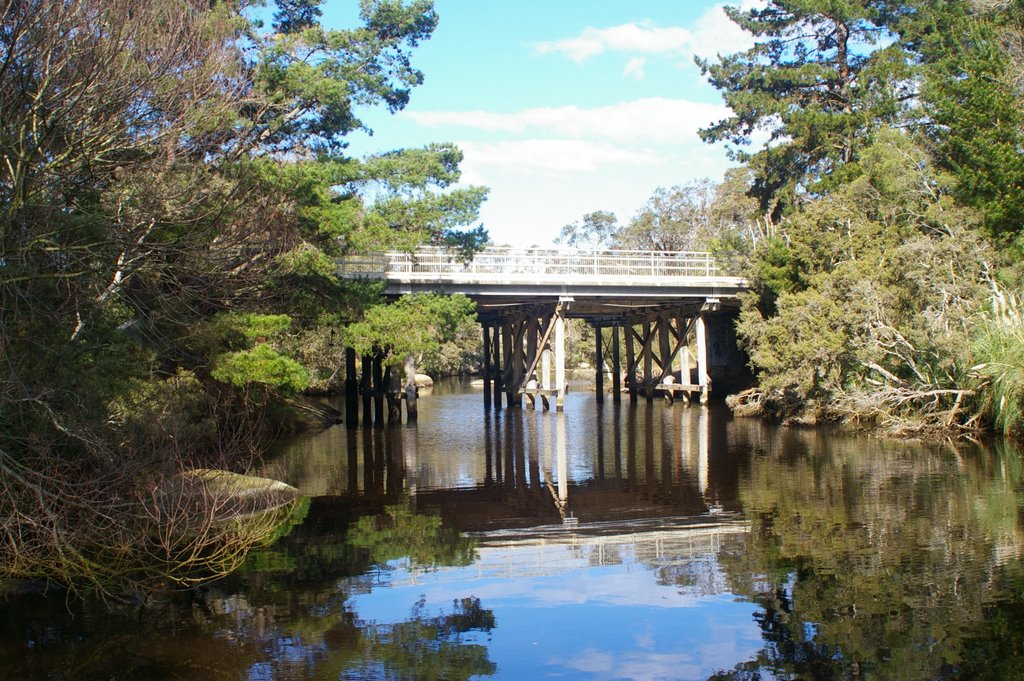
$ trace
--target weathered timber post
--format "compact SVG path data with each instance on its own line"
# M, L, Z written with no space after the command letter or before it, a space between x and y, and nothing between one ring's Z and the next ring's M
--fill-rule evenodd
M604 378L603 371L604 365L603 350L602 327L594 326L595 336L596 372L596 400L599 404L604 402Z
M698 383L700 387L700 403L705 406L708 401L709 386L708 369L707 337L704 317L702 313L696 320L696 332Z
M514 406L513 397L518 401L518 397L514 394L517 389L515 382L514 366L513 362L516 350L513 345L513 330L510 322L506 319L501 328L503 360L503 384L506 374L510 384L503 385L505 396L506 407L511 408Z
M556 311L555 317L553 321L555 324L555 376L557 392L556 403L556 412L563 412L564 400L566 389L565 356L565 333L563 311L561 305Z
M528 369L534 366L534 362L537 356L539 335L538 319L535 314L531 314L526 325L526 354L525 365ZM522 375L520 383L523 387L529 387L533 382L533 387L538 387L538 383L532 375ZM531 393L526 393L528 401L527 409L535 409L535 394Z
M620 325L615 323L612 327L612 354L613 404L621 404L621 377L620 354Z
M636 402L637 398L636 373L636 359L635 355L633 326L631 323L624 326L626 344L627 358L627 365L626 380L631 402Z
M490 411L492 403L492 396L491 389L492 385L491 366L491 332L489 323L482 323L483 347L483 358L484 362L483 371L483 380L484 402L485 411Z
M550 390L552 386L551 369L551 359L553 352L550 341L548 339L541 350L541 387L545 390ZM550 405L547 393L542 393L541 396L543 405L545 410L550 410Z
M492 326L492 349L493 355L492 364L493 380L492 393L493 397L492 402L497 410L501 410L502 406L502 400L503 382L502 373L503 369L502 360L500 335L498 326Z
M397 367L388 366L385 370L384 379L384 384L386 387L386 392L385 396L386 400L388 416L388 422L392 424L401 423L401 400L402 382Z
M650 322L643 322L643 345L641 350L643 359L643 375L644 395L649 403L653 400L653 339L652 327Z
M526 382L524 360L524 336L528 328L528 322L524 319L519 319L512 329L511 356L512 360L511 367L511 382L506 393L511 401L510 406L517 408L522 408L522 394L520 390Z
M418 415L418 393L416 381L416 366L415 359L411 354L404 360L405 380L404 394L405 398L407 422L416 422Z
M381 353L377 352L373 357L372 363L373 379L374 415L374 423L379 426L384 425L384 400L386 387L384 383L384 377Z
M678 354L680 366L680 383L684 385L688 385L692 383L692 377L690 371L690 353L688 343L689 327L687 321L682 318L677 318L676 322L678 333L679 352ZM690 396L688 391L684 391L680 393L684 405L689 406L690 402Z
M366 427L373 425L372 396L373 392L372 375L372 357L369 355L364 355L362 359L361 387L363 415L363 426Z
M354 348L345 348L345 355L346 370L345 389L345 396L346 426L353 427L358 423L359 403L359 380L357 377L357 372L356 353Z
M660 317L657 323L659 328L659 346L662 381L667 376L672 376L672 351L670 345L671 319L667 317Z

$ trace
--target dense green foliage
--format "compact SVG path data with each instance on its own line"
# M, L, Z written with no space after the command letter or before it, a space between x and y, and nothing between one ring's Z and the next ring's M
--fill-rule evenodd
M1020 72L1020 8L1017 3L909 2L804 2L776 0L759 9L729 15L759 41L750 51L699 64L733 109L735 115L704 130L705 139L748 146L758 129L769 132L769 141L755 151L734 150L750 171L749 195L757 199L762 228L747 231L756 238L746 244L723 238L717 244L742 256L755 291L744 302L738 330L760 380L759 390L738 400L744 409L798 420L841 419L905 430L975 428L991 423L1006 431L1016 430L1021 412L1015 332L1005 316L992 315L990 301L1018 279L1022 217L1020 210L1024 143Z
M320 25L320 0L281 0L268 30L254 19L261 3L101 0L62 3L28 0L5 4L0 40L5 55L0 79L0 312L0 448L0 571L77 582L141 581L160 574L134 565L96 570L126 547L154 544L172 573L180 541L217 553L235 539L229 525L210 523L199 534L184 513L190 502L151 495L180 471L202 466L242 469L261 448L266 413L276 400L298 390L336 386L343 357L339 331L377 301L373 286L347 285L335 275L334 259L352 250L443 243L462 250L476 248L486 236L474 223L484 188L455 188L462 152L447 143L360 159L346 156L346 134L365 127L358 114L368 106L400 111L424 76L412 65L412 50L433 33L438 18L429 0L362 0L359 27L329 30Z

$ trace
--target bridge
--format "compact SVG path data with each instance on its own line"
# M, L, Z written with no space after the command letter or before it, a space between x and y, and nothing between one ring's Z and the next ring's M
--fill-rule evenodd
M742 373L745 361L736 347L733 325L740 293L747 288L741 277L728 275L708 252L624 251L620 250L574 251L491 247L463 260L458 253L438 248L424 248L411 253L397 251L345 257L337 264L340 277L384 280L386 297L423 292L466 295L475 301L483 333L485 406L521 406L524 395L532 408L538 398L546 409L552 397L561 411L565 393L565 319L583 318L595 329L597 396L603 400L605 367L611 375L613 400L620 401L624 382L631 399L661 395L669 399L699 398L705 404L713 385L726 384L730 373ZM355 357L349 358L350 377L355 375ZM367 395L366 362L364 358L363 393Z

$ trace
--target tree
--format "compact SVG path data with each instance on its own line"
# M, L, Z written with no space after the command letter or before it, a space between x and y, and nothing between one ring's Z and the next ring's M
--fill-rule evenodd
M976 382L971 371L970 339L990 291L984 277L994 254L970 228L978 219L970 209L957 206L952 196L955 180L936 169L926 153L901 131L878 131L876 142L861 152L860 176L827 195L810 201L780 227L783 238L763 242L755 256L752 274L755 293L745 300L737 329L758 372L761 388L772 396L758 405L783 417L798 415L871 421L897 430L978 426Z
M704 179L666 189L658 188L624 228L618 231L615 236L617 246L628 249L670 251L693 251L706 249L717 230L713 220L712 208L715 198L715 187L710 180Z
M794 0L773 0L766 5L745 11L727 7L729 17L759 41L746 52L720 57L717 63L697 58L697 63L712 85L719 89L734 114L700 131L704 141L733 143L732 157L747 164L756 173L752 191L760 203L760 210L776 220L806 192L817 193L842 180L840 169L854 161L878 128L897 123L914 94L906 57L897 44L882 45L893 37L890 27L899 16L912 10L905 5L877 0L848 0L841 2ZM768 141L761 150L751 153L737 147L747 147L760 135L768 135Z
M398 111L423 75L411 65L411 49L431 35L437 18L429 1L365 0L359 28L329 32L316 24L318 2L280 3L276 32L265 32L246 18L244 2L92 0L2 0L0 35L0 146L6 162L0 172L0 563L6 571L111 588L190 568L168 559L161 567L130 562L171 529L151 494L195 466L243 469L262 446L264 416L275 395L303 387L310 372L287 355L303 335L355 319L372 299L372 290L346 286L334 274L333 257L351 248L461 237L458 227L474 220L484 189L451 191L462 155L449 144L362 160L345 157L345 135L363 126L358 109L378 104ZM200 534L188 522L175 526L185 546L216 551L235 541L213 515ZM144 409L145 400L176 411L176 419ZM479 230L469 230L466 242L479 241Z
M1018 255L1023 252L1024 198L1024 113L1020 54L1017 50L1024 27L1020 2L989 5L983 12L972 11L971 3L963 2L922 2L918 12L904 20L901 26L905 42L919 56L922 79L921 99L925 118L922 125L944 166L953 172L958 182L957 195L963 202L980 210L988 232L1006 243L1015 241Z
M322 0L277 0L278 11L274 13L274 29L281 33L296 33L316 26L322 14L321 8Z
M563 226L555 243L562 244L576 248L601 249L617 247L616 236L620 229L617 218L614 213L607 211L595 211L584 215L580 223L576 222Z
M414 294L404 296L394 303L377 305L368 309L362 320L349 325L343 331L347 345L354 348L359 355L370 355L381 353L385 364L395 366L401 364L407 356L421 357L425 353L437 351L444 340L452 337L475 308L475 303L462 295L445 296L434 294Z

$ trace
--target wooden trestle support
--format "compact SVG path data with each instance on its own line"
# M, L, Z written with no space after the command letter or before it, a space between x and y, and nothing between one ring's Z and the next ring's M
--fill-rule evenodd
M607 317L590 321L595 331L597 401L605 400L604 373L611 373L611 394L616 404L625 391L633 402L642 396L649 401L660 395L668 401L697 399L706 405L711 387L705 307L700 309L659 311L636 317ZM556 303L516 306L482 317L484 368L483 382L485 408L522 408L525 395L528 409L536 409L538 397L544 410L550 410L552 397L557 411L562 412L567 388L565 338L570 299ZM407 420L414 421L417 417L415 367L411 357L405 361L403 382L399 367L384 367L381 354L363 357L359 373L354 349L346 349L346 421L351 427L358 424L361 397L363 426L402 422L401 403L406 404ZM625 347L625 363L622 356L622 343Z
M671 313L650 314L645 318L592 321L595 331L597 400L604 401L604 369L610 369L613 401L619 403L624 388L634 402L641 395L651 400L658 394L670 402L680 398L688 404L693 397L706 405L711 387L708 359L708 343L704 314L703 310L687 315ZM484 360L484 408L521 407L523 395L527 398L527 408L535 408L538 396L544 409L550 409L550 398L554 397L556 411L562 411L567 388L565 358L565 321L568 315L568 301L555 304L517 307L482 320ZM611 341L610 358L606 350L605 331ZM620 338L625 343L626 355L623 367ZM696 351L690 351L691 339Z
M554 304L518 307L498 317L482 321L484 352L484 406L502 408L502 394L506 407L521 407L523 395L527 398L529 408L535 408L538 396L545 410L550 409L550 398L554 396L556 411L562 411L567 388L565 364L565 321L568 303L561 302Z
M694 395L702 405L707 403L711 384L709 375L708 348L705 318L702 312L691 316L658 315L644 320L627 320L610 324L594 324L596 340L596 366L597 400L604 401L603 377L605 367L609 367L613 382L612 390L613 400L619 402L622 391L620 379L633 402L643 395L649 400L660 394L669 402L680 399L688 403ZM603 330L610 330L611 358L604 350ZM621 364L620 337L624 339L626 352L625 368ZM691 337L696 351L690 351Z

